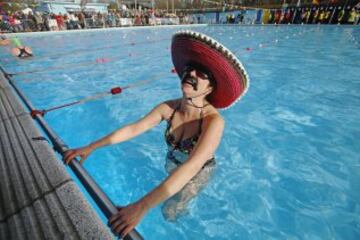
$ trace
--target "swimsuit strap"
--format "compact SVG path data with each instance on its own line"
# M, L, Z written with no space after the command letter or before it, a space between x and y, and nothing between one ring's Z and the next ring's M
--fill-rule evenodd
M203 108L200 109L200 113L199 128L199 133L198 134L200 135L202 131L203 116Z
M180 109L181 104L179 104L174 110L172 113L172 114L169 119L169 120L167 121L172 122L172 120L176 112L176 111Z
M167 134L170 129L172 124L172 121L177 110L180 109L181 104L179 104L174 110L168 121L167 130L166 128L166 132ZM201 107L200 111L199 128L198 135L200 135L202 131L203 115L203 110Z
M171 124L174 117L175 113L179 108L180 110L181 102L173 111L170 117L167 122L168 122L167 128L166 131L167 132L170 130Z

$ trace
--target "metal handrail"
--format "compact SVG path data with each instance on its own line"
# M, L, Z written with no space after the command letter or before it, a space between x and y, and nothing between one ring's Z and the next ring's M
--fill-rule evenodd
M111 200L107 196L102 190L99 186L77 160L73 160L68 164L95 202L107 218L108 219L113 215L118 212L117 208ZM62 140L49 126L41 115L36 114L34 118L39 124L49 138L53 145L55 151L56 151L63 156L64 154L69 148ZM18 88L9 75L5 71L1 65L0 69L6 78L27 107L31 111L35 110L30 101L26 97ZM134 228L131 232L124 237L125 240L143 240L143 237Z

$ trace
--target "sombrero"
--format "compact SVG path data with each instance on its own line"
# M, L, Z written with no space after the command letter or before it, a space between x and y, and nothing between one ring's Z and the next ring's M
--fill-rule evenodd
M208 100L215 108L228 108L239 100L247 92L249 85L249 78L242 64L233 53L217 41L201 33L186 30L188 31L180 31L174 34L171 47L172 53L172 60L176 71L181 78L184 69L190 65L200 65L207 69L211 74L216 82L216 89L209 95Z

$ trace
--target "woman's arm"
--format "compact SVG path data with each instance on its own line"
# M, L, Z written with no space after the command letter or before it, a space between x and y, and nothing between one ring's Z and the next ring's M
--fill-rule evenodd
M134 123L125 126L118 129L106 136L100 139L95 142L90 144L91 149L95 149L104 146L119 143L133 138L143 133L152 128L161 122L166 111L169 107L166 103L162 103L154 108L154 109L141 119Z
M124 237L128 233L135 227L148 210L177 193L179 191L199 172L207 160L211 159L220 142L224 127L224 120L219 116L211 116L204 118L204 128L196 146L189 157L189 159L172 172L161 184L138 201L125 207L119 209L119 212L110 219L109 222L112 226L112 231L119 233Z
M125 126L118 129L106 136L84 147L69 150L65 153L64 158L65 163L67 164L73 159L77 156L81 157L80 164L89 156L89 154L93 151L101 147L118 143L131 139L148 130L160 123L165 117L170 108L169 104L166 102L157 106L150 112L140 120L134 123Z
M224 126L224 121L221 117L217 116L215 118L208 121L208 123L204 122L205 124L203 131L196 146L189 157L189 159L173 171L168 177L165 181L164 181L156 188L140 200L144 202L148 208L151 208L163 201L169 198L175 194L179 191L197 174L208 160L212 158L221 140L222 135Z

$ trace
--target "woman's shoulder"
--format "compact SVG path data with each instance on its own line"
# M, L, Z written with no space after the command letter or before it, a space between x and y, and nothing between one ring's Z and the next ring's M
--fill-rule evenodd
M173 100L168 100L159 104L158 107L159 111L160 110L163 117L163 119L168 119L179 105L181 100L182 99L171 99Z
M181 99L170 99L172 100L168 100L162 103L161 105L165 106L169 109L168 110L172 111L170 110L175 110L179 105L180 103L181 105Z
M203 116L204 122L206 124L224 124L225 122L223 118L217 109L211 106L204 114L204 118Z

